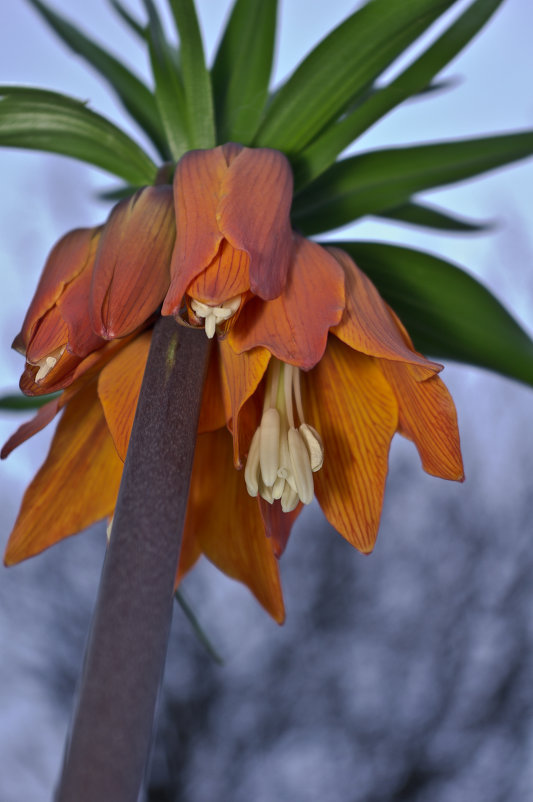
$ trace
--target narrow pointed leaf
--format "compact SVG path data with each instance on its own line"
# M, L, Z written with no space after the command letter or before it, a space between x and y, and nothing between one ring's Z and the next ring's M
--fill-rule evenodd
M137 186L127 185L120 185L120 186L111 188L97 193L95 197L99 200L106 202L112 201L113 202L119 201L132 195L142 187Z
M144 42L146 42L146 27L137 21L122 4L119 0L109 0L114 10L135 34Z
M172 47L165 38L164 31L155 6L152 0L143 0L149 16L148 39L151 63L155 81L155 96L172 156L176 161L192 146L187 116L187 109L184 89L182 79L176 61L176 54Z
M405 0L393 3L388 0L372 0L353 14L333 31L311 52L277 93L269 107L256 139L256 145L278 148L291 156L302 149L326 126L342 114L357 95L368 88L384 69L442 13L453 4L456 0Z
M533 386L533 342L516 321L485 287L462 269L430 254L407 248L375 242L335 242L338 246L347 251L378 288L380 292L398 314L420 351L440 359L451 359L487 368L529 384Z
M371 151L337 162L295 197L293 208L293 224L305 234L312 234L339 227L365 215L378 213L403 204L415 193L436 187L452 184L527 157L533 154L533 130L507 135L437 143Z
M382 211L377 216L385 219L433 229L462 233L471 233L485 231L491 228L491 224L475 222L460 218L438 208L411 201L394 208Z
M212 72L219 142L236 141L246 145L252 144L267 98L274 53L277 11L277 0L236 0L216 56Z
M54 92L29 88L0 86L0 146L7 146L49 151L79 159L97 166L133 184L140 185L152 183L156 173L156 167L148 155L125 133L106 119L90 110L81 102Z
M37 409L59 395L58 392L54 394L37 397L27 397L21 394L10 394L0 397L0 409L9 411L22 412L27 412L28 410Z
M116 58L99 45L91 40L78 28L50 8L40 0L28 0L62 40L77 54L87 61L108 83L118 97L124 107L148 135L164 158L168 155L157 107L152 92Z
M196 148L210 148L215 146L215 130L213 101L210 74L206 67L200 30L193 0L169 0L180 38L181 51L181 65L183 81L191 138L191 147Z
M386 86L371 93L366 100L351 111L346 117L329 127L297 157L295 165L295 185L299 187L304 186L330 166L335 160L338 154L387 113L409 98L434 89L431 83L432 79L463 49L487 22L503 0L476 0L446 31L394 80Z

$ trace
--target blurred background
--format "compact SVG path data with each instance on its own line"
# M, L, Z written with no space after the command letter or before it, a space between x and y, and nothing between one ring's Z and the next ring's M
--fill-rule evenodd
M281 629L270 620L245 589L223 576L204 560L186 580L183 591L225 662L221 667L209 657L176 606L146 799L152 802L250 802L407 802L527 802L533 799L533 555L531 546L533 465L532 389L481 370L449 364L443 374L457 404L467 479L463 486L425 476L413 446L397 437L393 444L383 520L373 556L362 557L331 529L314 503L301 515L281 564L288 620ZM105 528L98 526L17 567L0 571L0 800L43 802L51 798L61 762L73 698L105 550ZM68 229L101 223L108 209L94 196L114 182L101 172L63 157L0 149L0 228L1 314L0 392L15 390L22 367L20 356L9 350L52 244ZM506 0L483 32L442 75L457 82L454 88L405 105L359 139L356 149L532 128L533 8L529 0ZM498 295L531 333L533 329L532 160L458 187L431 193L431 202L470 218L495 221L494 230L477 236L442 236L370 221L331 234L417 245L468 268ZM25 1L7 0L0 32L1 82L38 85L90 100L91 107L128 126L103 84L58 42ZM358 5L344 0L285 0L281 5L275 81L282 79L314 44ZM105 0L55 0L54 5L146 75L146 61ZM19 449L1 467L1 541L4 548L24 490L44 458L52 432L50 428ZM213 54L229 1L197 0L209 58ZM23 419L13 413L0 417L2 443ZM467 5L462 1L429 32L433 35ZM141 14L141 0L129 0L129 9Z

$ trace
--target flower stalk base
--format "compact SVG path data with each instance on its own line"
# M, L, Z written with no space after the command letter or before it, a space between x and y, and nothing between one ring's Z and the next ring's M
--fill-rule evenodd
M173 318L162 318L156 323L126 461L105 562L75 711L56 802L102 802L131 802L137 799L150 749L155 705L165 660L172 609L174 584L187 503L202 391L210 344L203 333L177 325Z

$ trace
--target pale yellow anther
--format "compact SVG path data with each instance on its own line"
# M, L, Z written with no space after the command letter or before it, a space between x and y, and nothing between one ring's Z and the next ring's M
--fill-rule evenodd
M107 543L109 544L112 532L114 518L113 514L108 520L107 526L106 527L106 531Z
M284 513L292 512L296 507L299 503L300 499L297 492L291 488L287 482L285 485L284 491L281 497L281 506Z
M301 435L305 444L309 455L311 470L314 472L319 471L323 464L324 452L321 438L317 431L313 427L306 423L302 423L299 428L300 435Z
M208 314L205 318L205 324L204 324L206 336L210 339L212 339L215 333L217 320L214 314Z
M313 480L309 456L304 442L299 432L294 428L290 428L288 435L288 442L294 479L296 484L296 489L301 501L305 504L309 504L312 500L314 495L314 489Z
M251 443L245 467L244 476L249 496L256 497L258 493L259 485L258 481L259 477L259 459L260 437L260 427L255 432Z
M260 465L262 478L265 485L271 487L276 481L279 464L280 418L278 410L274 408L270 408L264 414L261 422L260 431Z
M39 367L35 377L35 382L38 382L45 378L48 374L55 366L65 350L65 346L62 346L43 358L30 363L31 364Z

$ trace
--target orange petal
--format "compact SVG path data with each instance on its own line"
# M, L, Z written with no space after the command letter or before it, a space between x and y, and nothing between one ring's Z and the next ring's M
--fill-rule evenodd
M224 179L218 211L219 229L235 248L246 251L250 258L250 285L253 293L264 299L272 299L280 294L285 284L292 250L292 234L290 222L290 209L292 201L293 181L289 162L281 152L266 148L243 148L232 160Z
M73 230L61 238L51 251L44 268L36 291L25 318L21 333L22 341L27 348L34 334L35 328L47 311L53 307L63 292L65 287L82 272L90 256L93 237L98 236L100 228L86 228Z
M396 363L383 360L380 365L397 398L399 407L399 431L409 439L413 440L419 452L423 467L427 473L446 479L464 481L464 476L456 412L453 400L445 385L437 375L423 381L417 381L410 373L406 366Z
M389 309L370 280L355 264L349 255L340 249L331 247L327 248L344 270L346 278L346 307L341 322L332 330L335 335L352 348L368 355L409 363L420 367L420 378L426 378L443 369L442 365L427 360L406 344L390 314Z
M187 152L180 160L177 165L174 178L174 202L176 219L177 237L170 268L170 286L164 301L162 311L163 315L177 314L182 304L183 297L188 286L212 261L216 255L223 237L217 222L217 210L224 176L229 169L221 146L210 150L195 150Z
M247 585L260 603L279 624L284 621L284 608L277 562L265 534L257 502L248 495L242 473L232 467L231 437L225 429L198 436L194 461L185 528L185 540L194 539L205 556L227 575Z
M59 410L59 405L61 397L56 397L42 406L32 419L23 423L7 441L2 448L0 454L0 458L4 459L16 448L35 434L40 431L51 422Z
M287 513L283 512L280 501L275 501L271 504L259 496L257 499L266 534L271 541L273 553L278 560L282 555L286 547L293 525L304 506L300 502L293 511Z
M148 355L150 346L152 331L146 331L133 340L116 355L102 370L98 378L98 393L103 409L107 424L120 459L125 460Z
M111 339L129 334L145 322L161 304L169 285L169 265L175 238L175 229L172 190L168 185L144 188L115 206L103 230L95 261L90 306L93 329L104 338Z
M312 372L305 377L310 421L322 437L325 454L323 467L314 475L316 496L329 522L355 547L367 554L373 549L378 530L388 465L388 454L391 440L397 428L398 412L395 396L378 365L373 359L350 349L335 338L331 336L324 358Z
M67 285L57 302L57 307L68 328L68 338L67 347L69 351L75 355L83 358L93 351L101 348L105 341L93 331L90 315L89 302L94 262L100 238L99 234L92 237L88 251L86 265L74 280Z
M344 307L344 274L336 260L322 247L295 234L293 257L286 286L279 298L266 302L254 298L245 304L235 324L230 331L228 338L234 350L240 353L256 346L264 346L279 359L304 369L311 369L321 358L325 349L329 328L340 321Z
M39 360L51 354L60 347L66 345L68 338L68 328L57 305L48 310L43 316L35 327L33 335L27 346L26 358L31 363L35 363Z
M207 372L203 390L199 421L198 426L198 432L201 433L212 431L224 426L226 422L226 416L223 401L223 395L219 352L217 347L213 347L210 354Z
M72 384L57 397L44 404L38 411L34 417L20 426L4 445L0 453L0 458L4 459L16 448L48 425L74 395L84 388L92 378L91 374L86 372L82 377Z
M223 240L215 257L209 265L187 288L188 295L206 304L215 305L247 292L250 286L249 269L249 258L247 253L234 249L227 240Z
M4 560L7 565L13 564L36 554L68 536L111 514L114 509L122 472L122 464L115 451L93 383L83 392L76 395L68 405L56 431L48 457L25 493L20 511L6 549Z
M245 403L256 391L266 371L270 358L270 354L266 348L255 348L242 354L236 354L226 340L221 340L219 344L221 365L223 396L227 418L231 418L231 427L233 434L235 467L242 467L242 457L244 450L241 439L251 440L252 432L247 435L243 432L240 423L240 413ZM253 428L258 426L258 420Z

